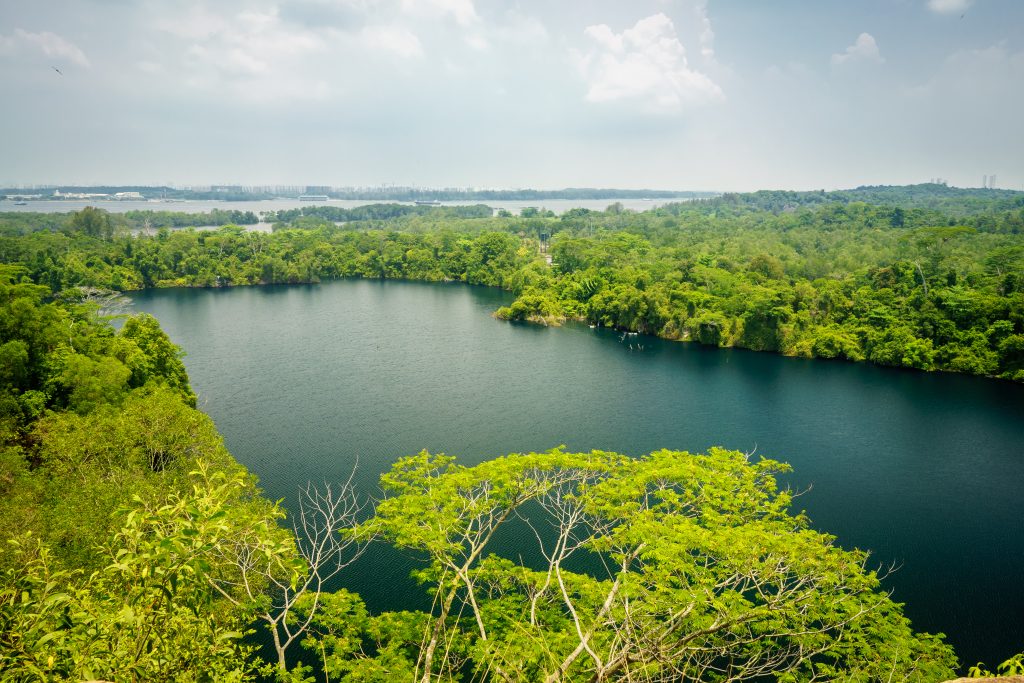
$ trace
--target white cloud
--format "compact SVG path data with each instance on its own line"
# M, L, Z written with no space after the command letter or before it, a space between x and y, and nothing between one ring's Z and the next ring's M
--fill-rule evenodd
M417 58L423 55L422 46L417 36L406 28L398 26L367 26L362 29L360 35L363 41L368 47L389 52L403 58Z
M967 10L973 2L973 0L928 0L928 6L930 10L939 13L948 14L961 13Z
M585 33L602 47L608 50L618 53L622 52L624 47L624 37L613 32L609 26L603 24L585 28Z
M401 0L401 9L403 13L432 16L452 16L460 26L469 26L479 21L473 0Z
M56 34L46 31L34 33L17 28L11 36L0 35L0 53L15 54L30 52L40 52L52 59L68 62L84 67L89 67L90 63L82 50L73 43Z
M576 53L575 58L580 72L589 85L586 100L597 103L625 100L641 103L653 110L676 111L688 106L707 104L725 99L722 90L711 78L691 67L671 19L661 12L639 21L631 28L617 34L604 24L587 27L585 33L596 46L584 54ZM709 34L707 42L702 38L702 45L710 45L710 23L704 33Z
M466 44L475 50L481 51L490 48L490 43L482 33L473 32L475 33L469 33L464 39Z
M199 4L194 4L180 12L160 15L154 23L159 31L172 38L179 47L179 61L168 61L161 55L162 67L165 73L177 75L181 83L190 88L216 93L230 88L236 96L246 100L272 98L323 99L328 89L321 77L305 68L310 57L327 49L328 45L323 34L303 29L282 20L276 8L260 10L248 9L234 12L227 8L216 9Z
M549 40L549 34L544 24L536 18L525 14L515 9L510 9L505 11L499 22L493 23L490 27L491 33L498 39L506 42L519 43L543 42Z
M861 33L853 44L847 47L843 53L832 54L831 61L833 65L840 65L848 63L861 62L870 62L879 64L885 61L881 54L877 44L873 36L867 33Z
M702 56L707 59L714 59L714 34L707 11L707 0L701 0L694 5L693 10L696 17L697 24L700 28L699 42L700 42Z
M169 13L158 12L154 25L159 30L180 38L193 41L210 39L227 32L232 28L230 19L208 10L202 5L194 4L177 12Z

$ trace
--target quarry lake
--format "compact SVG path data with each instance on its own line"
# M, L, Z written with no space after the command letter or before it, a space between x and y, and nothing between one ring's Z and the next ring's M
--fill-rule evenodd
M174 341L187 352L185 362L202 409L214 419L234 456L257 475L268 497L290 499L304 482L344 479L358 459L357 481L366 493L377 493L376 479L396 458L426 449L452 454L467 464L510 452L545 450L564 443L571 450L603 449L637 455L661 448L701 451L714 444L788 462L795 468L785 483L805 493L796 499L818 529L837 535L842 546L872 550L871 564L899 566L886 582L918 630L945 632L965 666L982 659L993 666L1024 646L1024 386L974 377L911 372L861 364L785 358L771 354L703 347L576 325L554 328L504 323L490 314L511 298L501 291L462 285L359 280L311 286L275 286L213 290L154 290L133 294L136 310L154 314ZM364 556L344 582L375 607L400 608L420 594L407 578L415 560L390 551Z

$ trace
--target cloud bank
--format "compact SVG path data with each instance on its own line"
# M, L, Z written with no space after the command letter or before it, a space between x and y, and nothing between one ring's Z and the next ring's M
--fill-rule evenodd
M0 35L0 54L16 55L30 53L40 53L56 61L74 64L81 67L89 67L90 63L83 51L76 45L57 34L47 31L35 33L18 28L9 36Z
M577 67L587 84L586 100L595 104L622 100L637 104L650 110L674 112L686 108L722 101L725 97L721 87L705 74L691 67L671 19L663 13L658 13L638 21L632 28L616 34L606 23L586 27L585 34L593 44L587 52L576 54ZM701 48L712 55L710 44L712 35L709 24L701 31L707 36Z

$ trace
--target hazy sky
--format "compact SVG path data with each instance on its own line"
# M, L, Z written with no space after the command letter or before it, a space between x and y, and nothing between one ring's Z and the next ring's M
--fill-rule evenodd
M922 182L939 176L958 186L979 186L984 174L997 174L997 186L1024 190L1024 0L519 0L0 0L0 183L195 183L530 187L603 186L709 190L780 188L811 189Z

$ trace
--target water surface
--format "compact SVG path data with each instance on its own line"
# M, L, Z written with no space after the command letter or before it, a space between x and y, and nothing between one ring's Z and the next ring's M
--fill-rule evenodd
M23 205L15 204L14 200L0 200L0 212L25 212L60 213L78 211L88 206L98 207L112 213L123 213L129 211L165 211L195 213L225 210L252 211L258 215L265 212L319 206L326 206L349 209L372 204L391 203L414 205L412 201L370 200L353 200L301 201L297 199L280 198L268 200L225 201L221 200L174 200L170 201L144 200L29 200ZM572 208L585 208L595 211L603 211L610 205L617 202L629 210L644 211L673 202L689 201L685 199L665 199L649 200L632 198L622 199L600 199L498 200L465 200L440 202L442 206L460 206L484 204L496 210L505 209L518 215L523 208L531 207L546 208L559 215Z
M212 416L234 455L259 477L268 497L288 499L303 482L342 479L358 459L359 484L374 492L377 476L396 458L426 449L454 454L470 463L505 453L547 449L563 443L573 450L608 449L636 455L660 448L700 451L717 444L791 462L795 470L788 482L807 491L798 500L818 528L837 535L844 546L871 549L875 564L899 563L900 569L888 582L918 630L945 631L964 663L995 663L1024 648L1024 445L1024 387L1000 381L704 347L575 326L548 328L499 322L489 314L509 298L497 290L457 285L356 280L309 286L147 291L134 295L137 309L155 314L172 338L188 352L185 361L202 408ZM406 580L413 560L385 551L365 560L346 583L379 609L411 606L418 595Z

